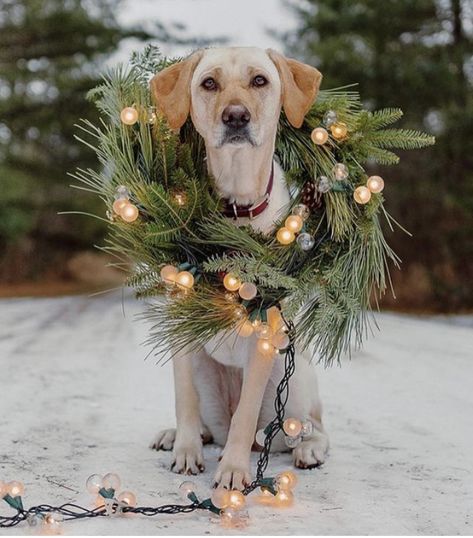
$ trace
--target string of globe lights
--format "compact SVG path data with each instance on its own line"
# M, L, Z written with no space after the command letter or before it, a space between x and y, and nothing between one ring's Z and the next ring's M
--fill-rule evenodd
M67 503L57 506L42 504L25 508L23 501L25 486L20 482L15 480L7 483L0 481L0 496L16 513L10 516L0 516L0 528L14 527L26 521L33 531L43 534L62 534L63 522L90 518L128 516L135 513L144 516L170 515L193 512L200 510L210 512L225 528L239 528L247 525L249 516L246 507L246 496L259 488L259 503L275 507L286 507L292 505L294 498L293 491L297 481L296 475L289 470L280 473L273 477L264 477L269 463L271 446L274 438L282 429L287 447L293 448L312 432L312 423L294 418L285 418L285 408L289 394L289 381L295 370L294 327L291 321L284 320L289 342L284 352L285 367L283 376L277 387L275 401L275 417L264 429L257 431L255 439L262 448L257 461L255 479L242 491L225 489L218 486L209 498L199 498L196 485L190 481L183 482L179 488L180 495L188 504L167 504L154 507L138 506L136 494L130 491L121 491L121 479L116 473L109 473L104 476L93 474L86 480L86 490L94 496L93 507L89 508L73 503Z

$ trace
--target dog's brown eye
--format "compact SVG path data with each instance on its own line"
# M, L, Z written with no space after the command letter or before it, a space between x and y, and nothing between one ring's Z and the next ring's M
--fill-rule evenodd
M217 89L217 84L215 80L213 78L209 77L210 78L206 78L202 83L201 86L207 90L212 91Z
M261 87L266 85L268 83L267 79L263 76L262 75L258 75L256 76L255 76L252 82L253 86L257 87Z

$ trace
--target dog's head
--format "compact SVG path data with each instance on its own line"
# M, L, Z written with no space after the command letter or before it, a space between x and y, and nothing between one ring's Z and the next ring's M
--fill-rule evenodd
M158 109L167 119L171 128L178 129L183 125L190 113L195 127L210 147L219 148L229 145L239 146L244 145L259 146L276 133L280 112L282 106L289 121L295 127L301 127L305 115L316 97L322 76L317 69L292 59L287 58L272 50L265 51L257 48L218 48L197 51L186 59L171 66L158 73L151 81L152 93Z

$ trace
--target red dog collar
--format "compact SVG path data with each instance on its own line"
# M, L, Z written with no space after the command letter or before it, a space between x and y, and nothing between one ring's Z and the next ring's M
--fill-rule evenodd
M224 206L222 213L224 216L235 219L244 217L252 219L261 214L266 209L269 204L270 195L273 187L274 171L274 161L271 167L271 172L266 191L262 198L258 201L252 204L243 206L231 202L227 199L224 199Z

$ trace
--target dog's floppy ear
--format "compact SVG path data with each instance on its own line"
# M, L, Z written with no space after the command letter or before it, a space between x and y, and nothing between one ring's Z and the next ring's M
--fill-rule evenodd
M190 84L194 71L202 56L203 51L197 51L184 60L176 63L166 68L153 77L150 82L151 92L157 108L166 118L171 129L179 129L185 122L189 114L191 98Z
M296 128L301 127L305 116L315 99L317 95L322 78L322 74L317 69L313 67L293 59L287 58L274 50L268 49L267 53L275 65L279 73L282 85L282 103L284 110L289 122Z

